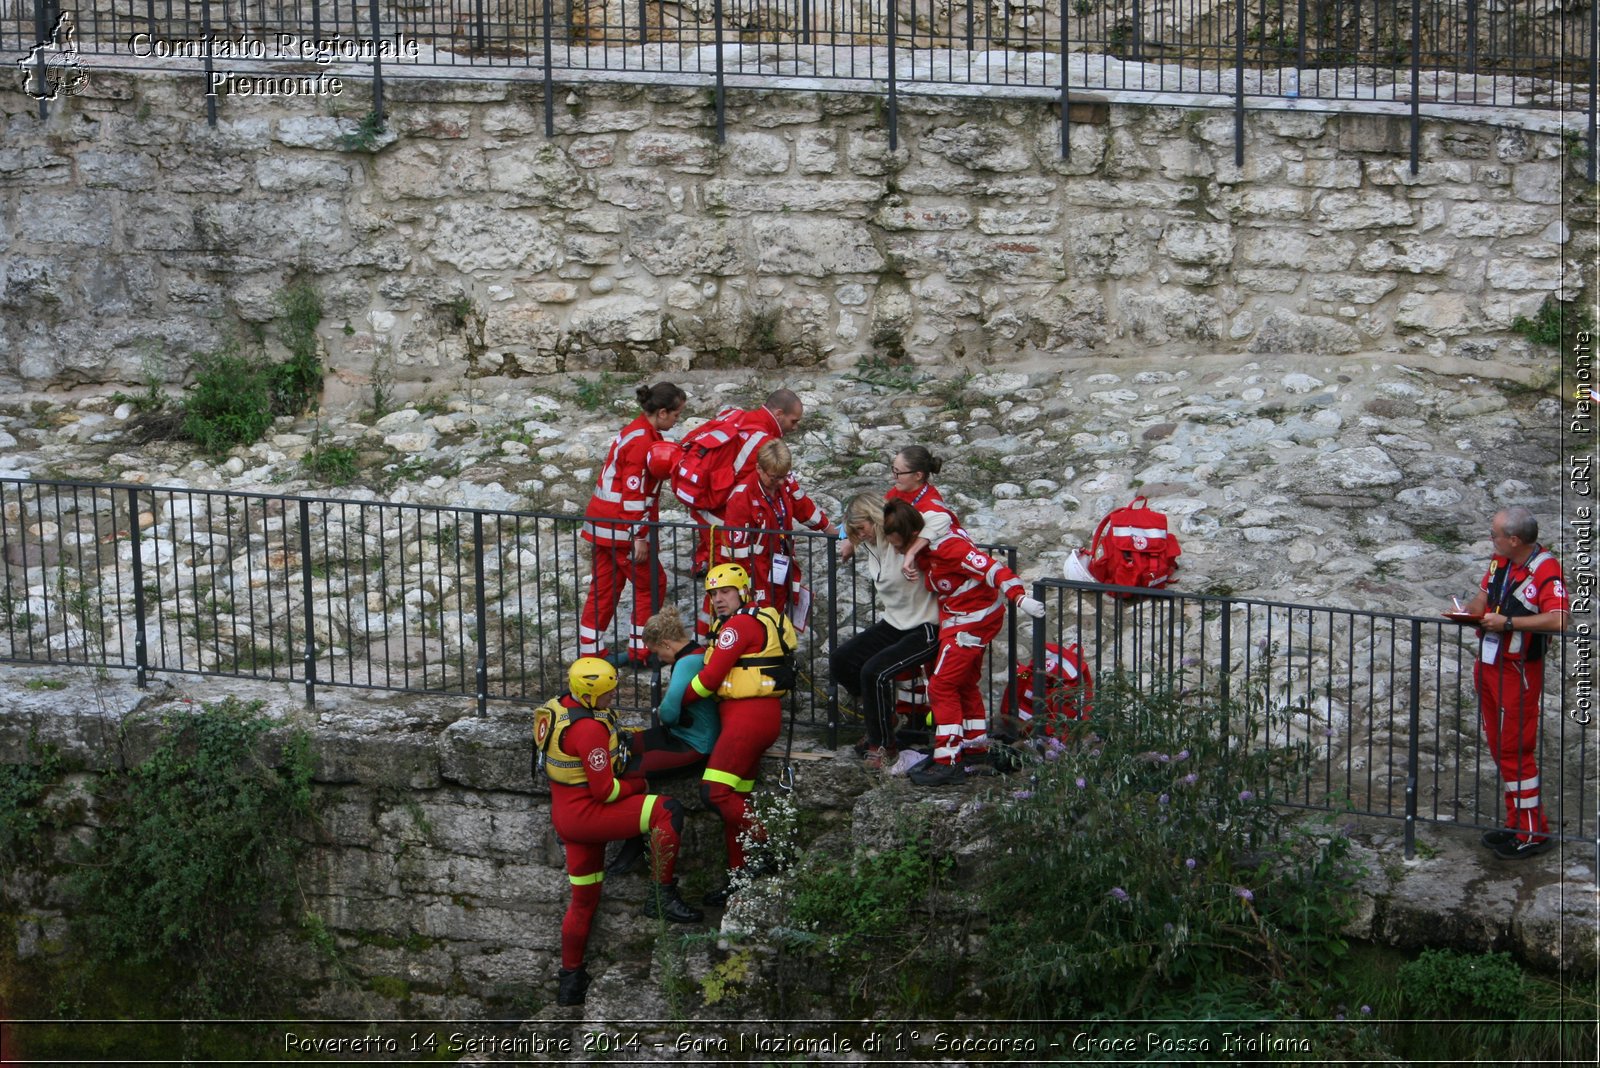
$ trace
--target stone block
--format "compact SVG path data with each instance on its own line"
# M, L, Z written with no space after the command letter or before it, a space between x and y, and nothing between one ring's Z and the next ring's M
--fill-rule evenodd
M1362 248L1359 258L1360 267L1369 271L1402 271L1414 274L1442 274L1460 252L1456 246L1409 240L1375 240Z
M972 221L971 213L967 208L957 205L932 205L921 207L910 205L886 206L879 209L873 219L876 225L886 230L957 231L965 229Z
M1244 288L1255 292L1274 293L1293 293L1298 289L1303 279L1301 273L1288 270L1273 270L1239 269L1234 272L1234 280ZM1244 335L1236 333L1232 336L1238 337Z
M1451 237L1461 238L1502 237L1537 233L1549 225L1555 214L1550 209L1524 205L1489 203L1459 203L1452 206L1446 228Z
M1333 193L1322 196L1317 207L1317 219L1331 230L1367 229L1411 226L1415 220L1415 213L1411 203L1383 193L1364 193L1360 194Z
M1312 278L1311 299L1322 301L1359 304L1372 304L1396 288L1397 282L1388 278L1376 278L1359 275L1319 275Z
M1095 289L1085 286L1058 289L1030 307L1027 314L1030 322L1043 333L1039 346L1047 351L1066 349L1091 349L1105 341L1107 313L1103 296Z
M473 789L526 791L532 788L527 722L473 717L459 719L439 735L440 771L443 780Z
M1176 263L1210 266L1222 266L1232 261L1235 245L1234 228L1227 223L1174 222L1169 224L1162 233L1160 250Z
M1162 344L1174 341L1212 343L1222 338L1226 320L1222 308L1214 298L1179 291L1171 294L1124 294L1118 302L1117 321L1129 336L1150 344Z
M1382 155L1403 155L1409 152L1409 122L1406 118L1382 115L1363 115L1343 114L1339 116L1337 130L1338 146L1341 153L1374 153Z
M1223 193L1218 199L1229 211L1237 216L1242 216L1278 220L1297 220L1305 218L1310 212L1315 203L1316 195L1307 189L1267 188L1249 188Z
M1420 162L1417 174L1412 175L1409 160L1366 160L1363 165L1367 181L1374 186L1432 186L1446 184L1471 185L1474 181L1474 170L1472 164L1460 161Z
M794 152L796 165L802 174L832 174L838 169L837 130L805 130L797 133Z
M569 331L597 344L645 343L657 340L662 336L662 312L659 305L632 295L616 294L603 297L593 297L576 306L569 320Z
M518 206L535 205L572 209L585 203L588 199L576 166L556 144L541 143L501 153L487 153L484 158L487 169L487 187L493 191L511 194L507 202Z
M764 274L778 274L822 278L838 274L876 273L884 267L886 261L874 242L872 232L862 225L845 225L835 221L820 224L796 219L757 219L751 230L757 253L757 270Z
M1354 351L1361 347L1360 337L1349 325L1325 317L1300 315L1277 307L1268 313L1245 350L1252 353L1341 353Z
M1404 297L1396 309L1393 322L1397 329L1419 331L1431 337L1449 337L1469 333L1480 325L1471 299L1463 294L1447 292L1426 294L1411 294Z
M596 198L603 203L611 204L628 211L639 211L654 208L667 208L669 204L666 183L662 178L646 171L611 171L597 176Z
M410 142L396 147L379 158L373 168L373 180L380 194L388 201L401 201L409 199L428 200L457 198L464 194L482 193L489 188L489 172L483 152L477 148L434 142Z
M115 216L104 195L84 192L24 192L18 200L15 227L17 235L21 240L49 244L100 248L109 247L113 240Z
M505 270L514 268L538 272L554 266L558 258L557 235L529 212L499 210L489 204L470 202L455 202L439 206L436 212L436 222L427 247L430 255L465 272Z
M1354 260L1356 247L1349 239L1314 236L1303 231L1286 229L1262 229L1250 231L1240 240L1236 260L1239 266L1289 269L1310 272L1345 271Z
M747 176L786 174L790 166L790 149L785 139L777 135L762 133L739 133L728 137L729 160L734 170Z
M295 191L314 188L344 189L352 185L353 175L350 167L335 160L301 157L267 157L256 161L255 174L257 185L265 192Z
M1512 191L1517 199L1526 203L1554 205L1562 203L1564 199L1562 165L1559 161L1521 163L1515 166L1512 173Z
M1052 208L993 208L986 207L978 209L977 222L979 232L990 235L1021 235L1054 233L1060 224L1058 212Z
M13 148L0 148L0 186L18 186L30 188L67 183L72 177L72 162L69 156L57 154L42 146L26 146Z
M992 123L966 123L959 126L935 129L921 138L920 149L971 170L998 172L1015 172L1029 169L1033 164L1033 155L1021 136L1005 126Z
M720 276L740 274L748 270L748 262L741 242L742 230L727 220L677 215L640 214L630 217L627 228L629 250L650 273L662 277L677 277L687 275L711 275Z
M635 134L625 141L626 162L631 166L654 169L660 168L681 173L698 174L711 174L716 172L719 149L712 137L696 133L678 133L647 131Z
M1511 291L1535 290L1549 292L1560 289L1568 271L1568 264L1558 260L1495 259L1487 261L1486 280L1493 289ZM1572 271L1573 275L1581 275L1581 269Z
M1066 228L1066 272L1073 278L1122 278L1142 276L1149 271L1152 260L1150 236L1132 223L1126 214L1114 212L1088 214L1075 214L1069 218Z
M881 182L858 180L822 181L749 181L725 179L714 179L704 184L705 205L714 211L720 209L741 214L795 212L821 212L833 217L865 218L870 212L870 206L881 197L883 189Z
M84 186L134 191L150 189L156 182L156 168L154 160L148 155L137 153L103 152L86 151L77 154L78 177Z
M1291 185L1319 188L1334 188L1347 189L1360 188L1362 180L1362 163L1357 159L1311 159L1289 162L1285 165L1284 180Z
M1399 468L1384 450L1374 445L1338 449L1317 455L1313 465L1321 478L1318 484L1325 485L1332 484L1346 490L1353 490L1392 485L1401 481L1404 476Z

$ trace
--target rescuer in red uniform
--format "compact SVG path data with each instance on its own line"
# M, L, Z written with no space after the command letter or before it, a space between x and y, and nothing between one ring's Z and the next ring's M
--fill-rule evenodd
M629 756L629 743L609 707L618 680L615 667L596 657L581 657L573 663L568 672L569 692L544 704L535 714L535 750L550 782L552 822L565 848L571 896L561 929L562 964L558 979L558 1005L581 1005L589 980L584 964L586 945L605 875L605 849L608 842L627 839L648 831L652 836L652 871L656 877L644 910L648 917L689 924L703 919L703 914L680 899L673 872L685 813L679 801L644 792L644 781L620 778Z
M837 530L823 510L805 493L792 471L792 453L782 441L767 441L758 452L756 471L734 488L723 514L728 528L757 528L761 531L728 529L717 543L713 563L733 563L745 568L751 576L751 602L787 611L792 592L800 587L801 575L794 538L789 533L797 524L836 537Z
M943 785L965 781L966 774L961 762L964 751L987 752L987 714L979 684L984 650L1001 629L1008 600L1034 619L1044 616L1044 604L1029 596L1015 574L962 537L952 533L930 542L917 561L939 603L939 648L928 683L928 694L935 725L935 747L929 763L909 771L908 780L918 785ZM904 551L923 530L923 516L905 500L890 500L885 507L884 534L893 547Z
M1538 545L1538 523L1527 508L1515 505L1495 513L1490 523L1494 553L1478 594L1467 605L1466 612L1480 617L1480 649L1474 671L1486 743L1504 781L1505 827L1484 833L1482 843L1503 858L1516 859L1541 853L1550 844L1548 822L1541 801L1537 746L1544 664L1549 641L1546 633L1564 630L1569 611L1561 566L1552 554Z
M602 464L580 533L593 547L593 577L579 623L579 653L622 663L623 653L606 651L603 636L611 625L624 585L634 585L634 607L626 658L643 665L648 655L641 638L643 624L653 612L667 581L659 564L651 560L649 523L658 519L659 490L677 458L678 448L662 436L677 423L687 398L683 390L670 382L639 387L635 395L643 411L615 437Z
M779 737L782 716L781 699L792 687L795 632L787 617L769 606L747 606L751 579L743 567L723 563L710 569L705 584L717 622L704 665L689 685L700 697L718 696L721 728L702 777L701 794L706 803L717 811L723 820L730 883L705 895L704 904L719 906L725 904L731 892L733 874L744 868L746 860L740 837L747 832L759 838L762 833L750 818L748 801L763 754Z

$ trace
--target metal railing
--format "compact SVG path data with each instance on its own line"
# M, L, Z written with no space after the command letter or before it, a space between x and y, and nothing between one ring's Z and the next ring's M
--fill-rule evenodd
M1034 584L1034 595L1047 604L1046 624L1035 629L1032 661L1040 663L1046 642L1077 646L1096 686L1114 679L1135 691L1221 708L1229 746L1304 747L1311 773L1277 782L1246 784L1276 804L1401 820L1408 857L1419 821L1491 829L1504 825L1504 793L1495 762L1484 741L1473 677L1477 641L1474 629L1431 617L1162 591L1122 599L1109 587L1047 579ZM1537 747L1541 796L1555 838L1595 843L1592 729L1584 690L1585 656L1574 655L1575 637L1552 637L1545 656L1543 704Z
M191 489L35 480L0 480L0 662L133 671L142 686L152 673L250 678L300 685L308 702L325 686L462 697L482 712L489 700L537 704L564 687L590 568L575 516ZM1123 600L1109 587L1042 579L1033 586L1048 615L1031 633L1033 663L1043 663L1045 643L1076 644L1097 687L1114 681L1182 702L1210 702L1224 711L1230 745L1305 748L1312 774L1251 787L1278 804L1402 820L1409 854L1418 821L1489 828L1501 825L1502 783L1482 737L1472 676L1474 633L1438 618L1163 591ZM798 565L815 598L797 658L802 681L791 697L788 714L838 740L841 696L827 669L838 643L875 618L872 585L838 560L836 540L796 531ZM1570 636L1549 646L1538 757L1553 833L1570 841L1593 841L1593 755L1580 687L1589 662ZM668 581L657 596L691 619L701 600L693 575L694 525L663 520L652 535ZM988 652L985 677L992 716L1027 653L1015 613ZM641 712L660 700L656 673L623 672L622 707ZM608 633L610 648L625 649L633 592L625 592ZM1015 550L999 548L1015 571Z
M578 623L591 573L579 516L179 488L37 480L0 480L0 661L133 671L141 687L153 673L248 678L297 684L311 703L322 686L463 697L482 712L490 700L537 704L565 688L567 664L578 655ZM833 745L841 719L840 694L826 670L839 641L874 619L872 585L838 560L838 541L806 530L793 532L800 575L813 592L812 623L801 636L790 714L809 725L827 727ZM652 527L657 557L665 566L666 588L651 593L655 605L675 605L691 624L703 598L693 576L695 525L664 520ZM657 674L624 671L620 706L637 712L659 703ZM1015 619L990 652L990 701L1017 663ZM626 590L606 634L609 649L626 650L635 590ZM1016 551L999 546L1012 565Z
M1552 0L1539 8L1484 0L1077 0L995 5L965 0L692 0L671 4L632 0L420 0L397 5L390 0L93 0L74 12L77 55L111 58L124 69L205 69L208 104L214 115L217 71L271 67L304 73L332 69L372 78L375 113L383 115L382 77L542 76L547 134L554 134L553 82L588 79L709 86L714 90L718 138L722 138L727 88L845 89L885 94L890 142L896 137L898 96L907 92L1060 97L1065 156L1072 94L1111 90L1184 105L1229 106L1242 118L1247 100L1347 101L1419 115L1422 105L1476 105L1565 111L1585 116L1592 173L1596 133L1597 5ZM0 47L22 56L50 35L73 0L0 0ZM41 50L35 60L42 87L50 57Z

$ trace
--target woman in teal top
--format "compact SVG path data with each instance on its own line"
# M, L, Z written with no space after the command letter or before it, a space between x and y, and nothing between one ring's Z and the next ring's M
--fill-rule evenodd
M650 776L670 772L676 775L700 769L714 746L721 725L716 699L698 697L685 703L690 683L703 665L703 649L694 643L675 609L668 608L648 618L641 638L652 655L674 668L657 711L660 724L630 736L631 755L624 776ZM606 870L609 875L622 875L633 870L644 857L646 842L643 836L626 841Z

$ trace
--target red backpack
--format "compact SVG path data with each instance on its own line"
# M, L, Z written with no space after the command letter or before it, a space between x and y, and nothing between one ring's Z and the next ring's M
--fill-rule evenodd
M1032 664L1019 664L1015 682L1003 694L1000 710L1001 717L1015 717L1014 726L1020 738L1039 734L1052 737L1064 736L1068 722L1089 718L1093 694L1093 680L1076 643L1063 646L1051 643L1045 646L1044 675L1042 702L1036 700L1036 672Z
M1169 532L1167 516L1149 507L1146 496L1139 495L1127 506L1114 509L1097 526L1089 553L1088 570L1096 581L1111 585L1160 589L1173 582L1178 556L1182 553L1176 536Z
M747 413L735 406L723 410L713 419L690 431L680 442L681 452L673 473L673 493L690 508L717 513L725 506L738 476L736 461L745 439L739 433L740 420Z

